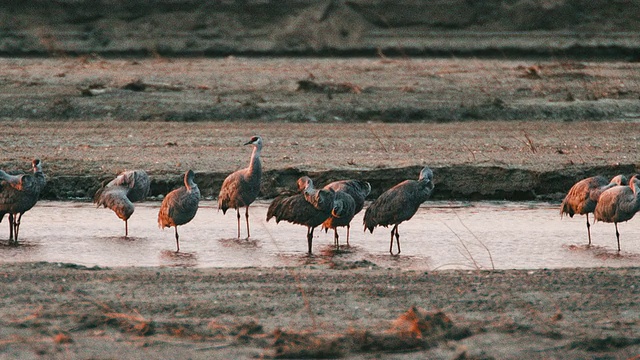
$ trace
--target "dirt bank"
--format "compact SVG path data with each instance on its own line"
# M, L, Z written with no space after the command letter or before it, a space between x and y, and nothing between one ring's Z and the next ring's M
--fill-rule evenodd
M103 181L126 169L145 168L152 177L152 196L164 194L183 182L181 177L186 169L194 169L203 197L217 197L222 182L229 173L247 165L251 151L242 145L254 134L261 134L266 141L262 156L264 171L261 198L272 198L284 190L294 188L296 180L303 175L310 175L319 186L344 177L364 179L372 184L371 199L402 180L416 178L422 166L428 165L434 169L436 190L433 199L464 199L557 200L579 179L597 174L611 177L618 173L632 174L638 170L638 124L632 123L478 122L450 124L374 124L348 125L240 123L80 122L30 122L0 122L0 128L5 135L2 158L3 168L29 170L31 157L41 157L49 181L42 198L50 199L90 198ZM594 138L589 130L598 125L598 136Z

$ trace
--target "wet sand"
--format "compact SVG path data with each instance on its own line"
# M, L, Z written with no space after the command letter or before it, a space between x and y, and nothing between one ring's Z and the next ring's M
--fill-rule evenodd
M312 358L474 359L561 359L607 358L628 359L640 353L639 294L640 268L610 268L543 270L471 271L407 271L379 268L368 263L358 262L339 267L317 264L287 268L202 269L148 268L87 268L72 264L38 263L0 265L2 306L0 319L1 351L3 357L60 359L79 358L231 358ZM414 305L431 312L442 311L445 315L415 316L406 313Z

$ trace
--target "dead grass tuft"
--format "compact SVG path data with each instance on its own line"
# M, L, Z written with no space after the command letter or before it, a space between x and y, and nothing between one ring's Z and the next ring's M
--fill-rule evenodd
M68 344L73 342L73 340L69 335L62 333L57 333L53 338L54 343L59 344Z
M450 329L453 325L451 320L447 315L440 311L436 312L429 312L413 305L409 310L399 316L394 322L390 330L390 331L398 334L401 336L407 336L417 338L433 335L442 331Z
M318 335L312 332L295 332L278 329L273 332L273 340L271 344L274 358L334 358L354 353L387 352L401 352L426 349L435 346L439 343L450 339L457 340L473 335L469 329L455 327L449 316L440 311L430 312L414 306L397 318L387 332L375 332L367 330L358 330L352 329L345 334Z
M533 154L537 153L537 147L534 143L532 139L529 135L525 130L522 131L524 138L525 136L525 140L520 139L518 138L514 138L516 139L524 144Z
M523 77L533 79L540 79L542 78L542 74L541 67L538 65L531 65L533 66L525 67Z
M236 325L231 329L230 334L234 336L240 340L249 340L252 335L263 334L263 326L254 320L252 320L245 323L241 323Z
M138 314L129 314L113 312L105 312L104 316L106 320L105 323L116 326L118 328L122 331L135 334L139 336L149 336L155 334L155 324L151 321L144 318Z

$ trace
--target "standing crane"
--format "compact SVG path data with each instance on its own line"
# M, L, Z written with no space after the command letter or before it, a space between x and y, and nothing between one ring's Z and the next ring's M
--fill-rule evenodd
M115 212L117 216L125 222L125 237L128 237L128 221L135 209L133 203L143 201L148 196L150 189L150 180L147 174L144 170L130 170L122 173L105 185L104 185L94 194L94 202L98 207L102 206L110 209Z
M334 207L340 210L333 211L330 217L323 222L322 227L327 232L329 228L334 230L334 245L336 250L339 250L339 236L337 231L337 227L346 226L348 227L355 214L356 203L352 196L343 191L335 191L335 202Z
M588 234L588 246L590 247L592 242L591 239L589 217L589 213L593 213L596 207L598 200L603 192L615 186L623 185L627 185L627 178L623 175L617 175L609 181L602 176L596 176L587 178L579 181L570 188L561 205L560 210L561 217L566 214L573 218L574 214L586 215L586 223Z
M255 200L259 194L260 188L262 170L260 158L260 155L263 144L263 139L259 136L255 136L243 145L252 145L253 149L249 165L249 167L236 171L226 177L222 185L218 198L218 208L222 210L224 215L229 208L233 208L236 210L237 220L238 238L240 238L240 215L239 208L246 207L245 215L247 227L247 240L250 236L249 223L249 207Z
M9 214L9 223L10 229L9 244L18 245L18 236L22 215L33 207L38 200L41 192L46 184L46 178L42 171L42 162L38 159L32 160L32 168L33 174L14 175L10 175L0 169L0 222L3 219L5 214Z
M347 246L349 246L350 230L350 223L354 216L362 210L366 198L369 194L371 190L371 186L367 181L353 180L339 180L328 184L323 188L336 190L336 201L344 197L339 193L343 192L349 195L354 201L355 207L353 211L353 215L349 218L342 215L340 218L332 218L327 220L323 226L324 229L333 228L335 232L334 235L334 240L338 248L338 236L336 227L345 226L347 227ZM342 201L350 202L349 198Z
M173 226L175 229L175 236L177 248L176 252L180 252L178 229L178 225L183 225L191 221L195 216L198 209L200 197L200 192L198 187L194 180L195 175L192 170L188 170L184 176L184 186L173 190L163 199L158 215L158 224L161 229Z
M267 212L267 222L274 217L277 224L283 220L295 224L303 225L307 227L308 254L312 254L312 242L314 229L321 224L334 213L340 212L340 209L334 207L335 193L333 190L322 189L316 190L311 179L305 176L297 180L298 188L301 192L291 193L284 193L275 198L270 205Z
M430 197L434 187L433 180L433 174L430 168L426 167L421 170L418 180L406 180L396 185L385 192L376 199L365 211L364 220L365 231L369 230L372 234L375 227L379 225L386 227L390 225L394 225L391 231L390 253L393 255L392 249L394 235L396 239L398 250L397 256L401 252L399 238L398 225L404 221L411 219L418 209L420 205Z
M613 222L615 226L618 249L619 253L621 249L620 247L619 232L617 226L618 223L630 220L640 209L640 179L638 175L634 175L629 182L629 186L615 186L603 192L600 197L594 211L594 216L596 221L601 221L609 223Z

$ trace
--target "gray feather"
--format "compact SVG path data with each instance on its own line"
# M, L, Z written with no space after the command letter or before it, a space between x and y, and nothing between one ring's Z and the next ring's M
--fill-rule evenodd
M411 219L418 209L420 205L430 197L434 186L432 180L432 171L428 168L422 169L420 181L406 180L393 187L382 194L369 206L365 212L364 220L365 228L372 232L377 225L382 226L397 225L404 221Z
M356 180L339 180L326 185L324 188L327 189L332 189L336 191L336 192L341 191L345 192L351 196L355 202L355 214L359 213L363 208L366 197L370 194L371 190L371 186L368 182L364 181Z
M40 194L46 184L46 179L41 169L41 161L37 159L32 161L32 168L33 174L14 175L10 175L5 172L0 170L0 214L12 213L15 214L23 213L31 209L37 202Z
M115 212L118 217L124 221L127 222L135 210L134 202L144 201L150 191L150 180L147 173L143 170L130 170L122 173L105 185L104 185L94 194L94 202L98 207L102 206L110 209Z

